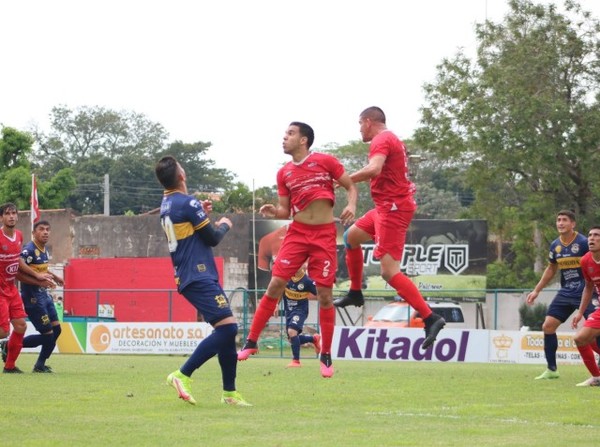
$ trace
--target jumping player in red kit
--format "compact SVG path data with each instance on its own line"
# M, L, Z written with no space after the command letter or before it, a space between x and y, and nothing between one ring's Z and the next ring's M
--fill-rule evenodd
M363 254L361 244L371 240L376 244L374 255L380 262L382 278L411 306L419 312L425 323L425 337L420 347L427 349L433 344L439 331L444 327L445 321L442 317L432 312L415 285L400 269L407 230L417 207L413 197L415 190L414 184L408 179L408 163L405 145L394 133L387 129L385 113L378 107L370 107L361 112L359 119L360 131L363 142L370 142L367 165L349 176L354 183L369 181L371 194L375 207L360 218L343 235L346 252L346 262L351 283L349 292L344 296L335 300L334 305L342 308L350 305L361 306L365 303L362 292Z
M332 288L335 280L337 266L336 245L336 228L333 211L335 198L334 181L346 189L348 203L340 215L341 221L346 224L355 217L357 190L341 163L331 155L313 152L309 150L314 140L314 130L306 123L292 122L287 129L283 141L284 152L292 156L292 160L279 170L277 175L278 205L267 204L261 207L260 212L263 216L278 219L293 218L272 269L272 278L254 316L247 341L238 354L238 360L246 360L258 351L257 342L260 334L273 314L289 280L308 259L309 276L316 282L321 338L320 367L322 376L328 378L333 376L334 370L331 359L331 348L335 323L335 310L333 306Z

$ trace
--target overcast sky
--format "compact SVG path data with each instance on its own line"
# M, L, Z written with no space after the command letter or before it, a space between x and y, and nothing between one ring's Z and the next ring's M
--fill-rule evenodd
M472 57L475 50L474 24L488 18L499 22L508 11L507 0L305 0L299 1L277 0L186 0L70 0L0 0L0 36L2 60L0 67L0 124L26 130L34 123L47 130L50 108L61 104L68 107L95 106L139 112L164 126L172 140L212 142L209 154L219 168L228 169L251 188L275 184L276 169L289 158L282 153L281 140L290 121L305 121L315 128L317 149L329 143L343 144L359 138L357 115L367 106L378 105L387 113L388 127L404 138L410 137L417 126L423 99L422 85L435 79L436 65L462 48ZM600 0L580 0L580 4L600 19ZM562 1L539 1L562 5Z

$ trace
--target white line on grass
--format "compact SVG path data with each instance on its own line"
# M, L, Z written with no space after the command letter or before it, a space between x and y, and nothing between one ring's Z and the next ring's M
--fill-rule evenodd
M486 417L484 420L499 423L550 426L554 427L558 426L569 427L591 428L596 429L600 427L600 425L581 424L571 423L548 422L544 421L531 421L515 418L490 418ZM478 419L483 419L471 415L467 416L429 413L402 412L400 411L382 411L380 412L366 412L366 415L379 416L422 417L426 417L444 419L463 419L468 418L469 420Z

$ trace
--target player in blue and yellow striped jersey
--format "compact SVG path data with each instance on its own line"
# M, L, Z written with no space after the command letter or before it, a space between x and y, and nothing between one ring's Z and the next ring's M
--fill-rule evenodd
M300 367L300 347L304 344L311 343L314 345L316 354L320 353L320 334L308 335L303 334L304 324L309 312L309 305L308 298L317 294L315 282L307 275L305 269L301 268L287 283L283 296L284 313L286 321L286 329L288 338L291 346L293 359L287 366L289 368Z
M547 365L547 369L540 375L535 378L536 380L553 379L559 378L557 367L556 353L558 348L558 338L556 332L559 326L567 320L572 313L578 310L585 285L581 264L581 258L589 251L587 237L575 231L576 221L575 214L569 210L562 210L557 213L556 226L559 236L550 244L549 263L537 285L527 297L527 304L533 304L542 289L550 283L557 271L560 271L560 283L561 287L549 306L542 328L544 335L544 349ZM585 313L585 318L594 311L594 306L590 303Z
M212 248L220 242L232 226L231 221L225 217L212 224L208 216L211 207L208 201L201 203L193 196L188 195L185 171L173 156L165 156L159 160L155 168L156 177L165 189L160 212L160 220L167 239L168 246L175 272L175 279L178 291L203 315L205 320L214 327L214 331L200 343L182 367L167 377L167 383L176 389L180 398L191 404L197 404L191 393L191 374L217 354L222 374L223 386L222 403L241 406L250 406L236 390L235 383L237 364L237 357L235 340L238 332L238 326L230 308L228 300L220 284Z

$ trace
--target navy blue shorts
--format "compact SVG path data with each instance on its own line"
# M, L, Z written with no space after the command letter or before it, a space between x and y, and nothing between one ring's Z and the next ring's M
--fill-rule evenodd
M24 307L29 319L39 333L44 334L52 331L52 322L59 321L57 312L52 297L45 291L41 291L30 297L22 297L24 305Z
M560 293L558 293L553 300L547 310L547 315L555 318L564 323L573 313L579 309L580 302L580 298L574 298L565 296ZM590 304L584 313L584 317L587 319L588 315L594 311L594 306L591 302Z
M193 282L188 285L180 292L203 316L205 321L213 325L226 318L233 316L229 303L225 293L218 282Z
M286 299L284 302L284 306L286 321L286 328L291 328L295 330L299 333L302 333L303 328L306 318L307 320L309 309L309 304L307 299L298 300L294 300Z

